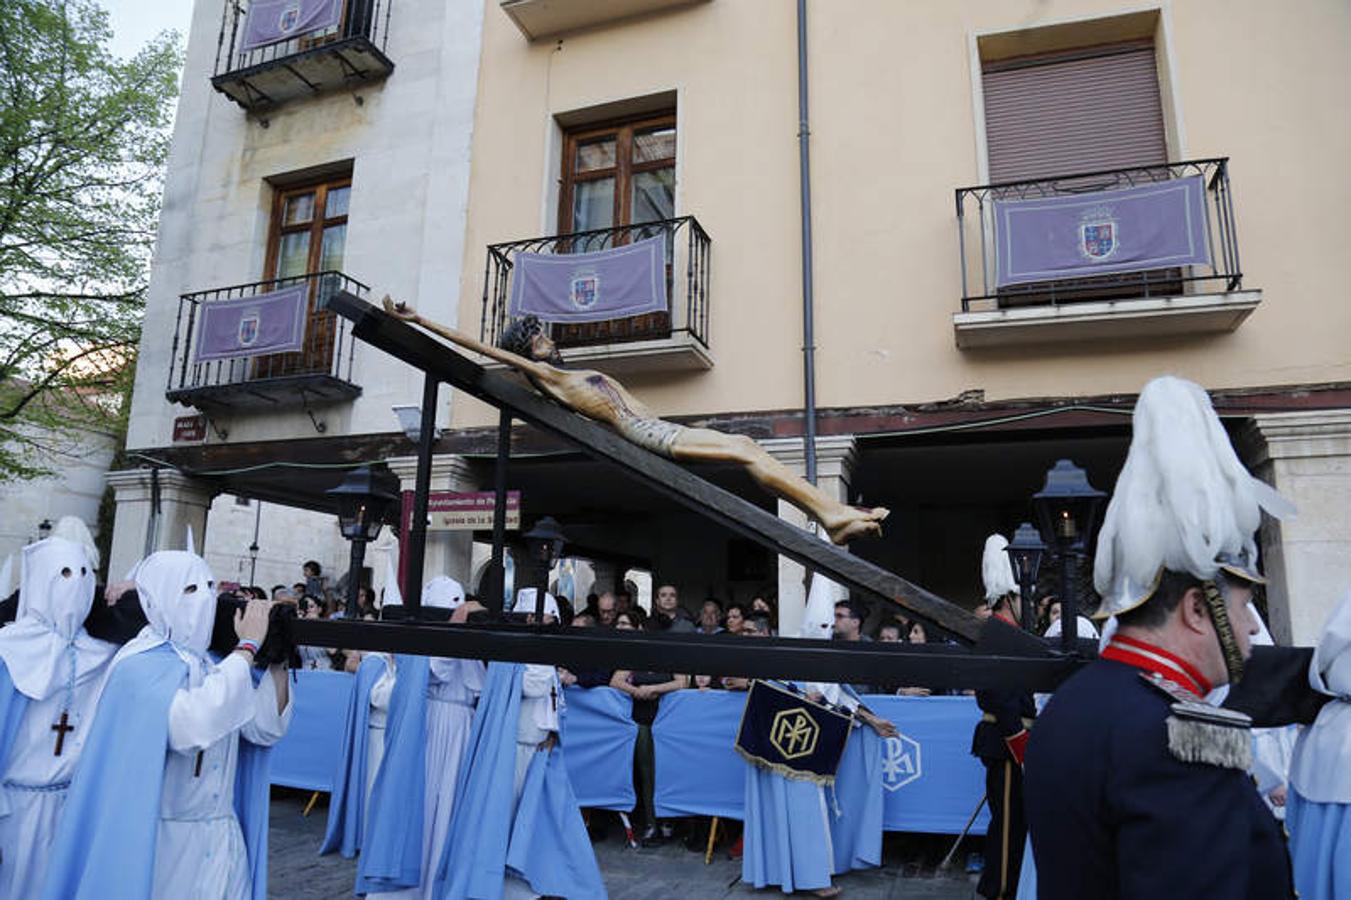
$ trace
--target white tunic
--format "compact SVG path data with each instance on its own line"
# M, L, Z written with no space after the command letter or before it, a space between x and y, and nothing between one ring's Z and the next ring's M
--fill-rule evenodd
M233 807L239 737L261 746L269 746L281 739L289 725L294 705L288 701L285 711L277 711L275 683L269 674L254 688L247 659L234 653L207 672L199 686L179 689L169 709L169 738L155 855L154 897L166 900L191 897L201 900L232 900L251 896L251 878L243 835ZM200 775L196 775L198 751L202 752Z
M391 696L396 680L396 667L395 658L388 654L381 654L385 659L385 670L372 688L369 697L366 782L365 789L365 809L370 810L370 795L379 767L384 755L386 727Z
M68 787L93 720L102 678L93 678L75 687L67 721L75 730L65 732L61 756L54 755L57 734L52 728L67 708L67 694L63 689L43 701L30 701L15 737L0 793L0 897L15 898L38 896L61 811L65 803Z
M431 658L428 678L425 765L425 794L422 836L421 879L418 887L395 892L369 894L368 898L399 898L403 900L432 897L432 879L448 835L459 768L466 749L475 707L483 686L485 667L480 661L439 658ZM372 689L372 705L376 698Z

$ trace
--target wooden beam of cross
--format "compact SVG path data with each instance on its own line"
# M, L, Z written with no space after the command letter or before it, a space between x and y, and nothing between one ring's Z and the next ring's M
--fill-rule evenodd
M328 300L329 309L353 322L353 335L428 374L573 444L592 458L615 465L637 480L666 495L700 515L822 574L842 585L903 608L909 614L948 631L967 645L978 641L983 623L968 611L891 572L828 543L692 473L673 461L636 446L606 426L581 417L501 373L488 371L449 346L348 292L338 291ZM1019 632L1003 636L1004 649L1042 657L1048 653L1047 644L1034 636Z

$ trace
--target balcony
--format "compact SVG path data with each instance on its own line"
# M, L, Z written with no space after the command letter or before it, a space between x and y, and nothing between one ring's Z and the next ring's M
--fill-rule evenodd
M225 0L212 81L212 86L251 113L264 113L293 100L339 89L352 89L387 78L395 67L385 53L393 0L312 0L299 4L268 0Z
M1230 332L1236 329L1261 302L1261 290L1243 288L1227 158L1215 158L958 189L955 193L962 287L961 312L954 314L956 342L959 349Z
M246 411L306 408L349 401L360 395L363 389L351 381L355 342L348 321L327 310L327 299L341 289L364 297L368 287L336 271L218 288L181 296L172 348L166 395L167 400L206 411ZM303 327L298 350L258 355L203 359L204 331L212 305L232 302L241 337L251 310L236 301L275 296L291 288L299 288ZM250 328L256 333L264 330L255 312Z
M563 255L601 251L660 236L664 241L665 276L668 311L597 322L550 325L550 333L567 364L615 373L710 369L714 361L708 346L710 238L692 215L667 220L489 245L486 264L480 339L494 344L506 324L515 258L520 253Z
M555 36L584 28L606 24L696 4L707 0L501 0L501 8L513 21L527 39L532 41Z

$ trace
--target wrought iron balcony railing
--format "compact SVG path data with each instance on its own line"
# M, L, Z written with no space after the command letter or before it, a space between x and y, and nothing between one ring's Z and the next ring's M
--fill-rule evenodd
M1065 175L1059 177L962 188L955 190L963 311L1066 304L1085 301L1174 296L1186 293L1231 292L1241 289L1242 278L1227 157ZM1020 201L1075 196L1164 183L1190 177L1201 177L1204 188L1204 221L1196 226L1203 231L1209 263L1180 266L1142 265L1105 274L1000 285L998 279L1000 229L996 222L996 204L1002 201Z
M550 335L561 348L667 339L685 333L707 351L708 345L710 250L711 239L692 215L665 220L489 245L486 263L480 338L492 344L506 325L514 260L517 253L564 254L595 252L659 236L664 237L668 311L627 318L582 324L553 324Z
M172 348L166 396L169 401L203 409L218 408L242 409L316 405L354 399L362 389L352 381L355 342L348 322L327 309L327 299L341 289L363 297L368 287L339 272L327 271L314 274L235 285L181 295ZM205 306L217 302L246 299L300 284L306 285L307 314L302 345L299 351L198 361L196 354Z
M386 54L393 0L332 0L331 15L316 14L307 30L303 23L286 29L284 16L301 15L305 7L287 7L272 0L225 0L212 81L213 87L250 112L264 112L296 98L315 95L335 89L352 88L387 77L395 67ZM250 28L250 5L257 7L256 20ZM263 15L279 17L278 22L260 21Z

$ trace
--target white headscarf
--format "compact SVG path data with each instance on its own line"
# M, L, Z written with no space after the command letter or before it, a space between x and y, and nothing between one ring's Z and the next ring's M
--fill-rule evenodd
M1094 584L1103 601L1094 618L1126 612L1147 600L1162 567L1204 579L1214 578L1220 567L1217 558L1222 555L1256 560L1255 535L1263 509L1277 519L1292 516L1295 508L1272 488L1252 476L1240 462L1206 392L1196 384L1173 376L1162 376L1145 385L1134 409L1132 443L1103 520L1094 565Z
M462 604L464 600L464 591L461 584L448 576L442 575L429 580L424 586L421 597L421 604L425 607L433 607L453 610Z
M982 559L982 577L985 590L985 599L987 604L993 608L1007 594L1020 592L1007 551L1008 541L1002 534L993 534L986 538Z
M1347 591L1325 626L1314 652L1309 671L1310 685L1316 690L1334 697L1320 711L1313 725L1304 729L1297 740L1290 768L1289 781L1303 798L1320 803L1351 803L1351 740L1351 591Z
M536 588L523 588L517 592L515 602L512 611L516 613L534 613L536 608ZM555 619L559 618L559 609L556 599L553 595L546 592L544 602L544 614L552 615Z
M204 559L187 551L167 550L153 553L135 566L128 576L135 584L148 623L136 637L122 648L114 662L168 642L189 667L191 685L198 684L209 664L206 655L212 634L217 604L214 576Z
M95 587L94 574L84 549L77 543L60 537L50 537L23 548L20 594L16 621L0 630L0 653L18 690L32 700L42 700L80 684L98 672L116 651L116 647L88 636L83 626L93 603Z

